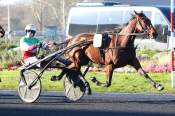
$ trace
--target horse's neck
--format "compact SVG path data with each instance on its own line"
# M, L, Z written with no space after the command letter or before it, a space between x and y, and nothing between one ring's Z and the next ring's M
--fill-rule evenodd
M136 22L135 20L131 20L126 27L123 28L119 34L118 38L120 41L120 46L122 47L126 47L128 44L131 38L132 38L134 42L135 36L131 35L135 30Z

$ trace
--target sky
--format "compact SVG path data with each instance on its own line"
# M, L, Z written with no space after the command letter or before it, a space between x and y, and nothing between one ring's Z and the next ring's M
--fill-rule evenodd
M27 2L31 0L0 0L0 5L15 4L21 2Z
M168 4L169 5L170 4L170 0L115 0L121 2L121 3L134 4L138 4L136 5L140 4L144 5L143 4L145 5L150 4L158 5L156 4L165 4L163 5ZM19 2L29 2L32 0L0 0L0 5L15 4ZM97 0L93 0L95 1Z

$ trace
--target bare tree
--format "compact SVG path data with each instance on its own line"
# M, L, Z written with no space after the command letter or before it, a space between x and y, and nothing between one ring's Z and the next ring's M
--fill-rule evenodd
M74 5L78 2L80 2L83 0L33 0L32 8L33 10L34 17L36 18L39 25L43 25L43 22L47 22L46 24L53 24L58 26L62 30L66 29L65 28L66 22L65 24L68 14L69 11L72 6L76 6ZM49 16L49 20L48 18ZM44 17L44 21L43 20ZM52 22L49 22L50 21ZM40 27L41 29L41 26Z
M57 26L60 30L64 31L65 30L65 26L67 21L67 17L70 9L71 9L71 7L75 6L77 2L81 2L85 0L31 0L31 2L22 2L18 4L13 5L10 10L11 14L11 29L14 30L23 30L26 24L30 23L34 23L37 24L38 28L41 30L42 30L44 26ZM6 10L1 10L0 19L1 25L4 25L6 30L7 22L7 7L5 6L0 6L0 7L4 7L0 9L4 9ZM87 0L93 2L98 0Z

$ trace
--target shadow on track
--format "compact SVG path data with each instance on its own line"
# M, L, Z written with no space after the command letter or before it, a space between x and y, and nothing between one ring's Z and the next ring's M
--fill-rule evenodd
M167 114L166 112L166 114L158 112L154 113L140 112L124 112L120 111L116 112L108 111L96 111L74 110L63 110L65 109L61 110L56 109L50 110L44 109L40 110L42 109L28 109L12 108L1 108L0 111L0 115L3 116L19 116L23 115L28 116L57 116L55 115L60 116L71 116L69 115L74 116L98 116L96 115L103 116L174 116L174 114L169 113Z

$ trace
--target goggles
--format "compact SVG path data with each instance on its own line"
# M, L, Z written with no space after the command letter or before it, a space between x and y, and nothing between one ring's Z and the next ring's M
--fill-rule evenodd
M35 32L34 30L28 30L26 32L36 33Z

